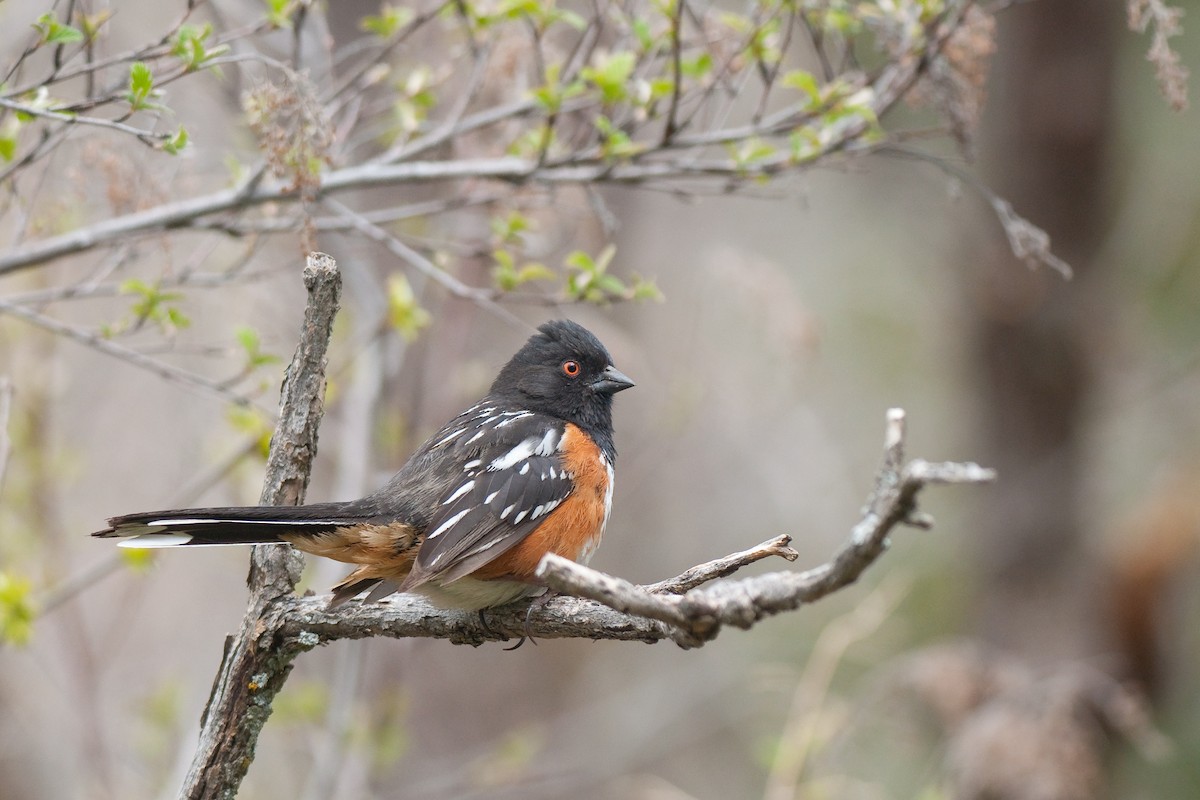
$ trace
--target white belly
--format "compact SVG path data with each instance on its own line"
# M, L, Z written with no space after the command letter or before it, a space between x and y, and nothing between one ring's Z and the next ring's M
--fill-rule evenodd
M434 604L441 607L468 610L476 610L504 605L543 592L543 587L515 581L497 580L481 580L465 577L446 585L441 585L434 581L422 585L413 591L426 597Z

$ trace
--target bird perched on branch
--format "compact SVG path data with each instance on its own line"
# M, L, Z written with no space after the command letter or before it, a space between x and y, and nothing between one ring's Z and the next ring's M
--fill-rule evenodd
M304 552L358 565L333 591L333 606L367 591L368 602L396 592L417 592L441 606L474 610L501 605L539 593L534 571L547 552L586 564L599 543L611 507L615 454L612 420L612 395L635 384L613 366L609 353L593 334L572 321L544 323L500 372L487 395L432 435L383 488L358 500L285 507L237 507L180 509L123 515L107 520L110 527L92 536L123 539L119 546L136 548L288 542Z

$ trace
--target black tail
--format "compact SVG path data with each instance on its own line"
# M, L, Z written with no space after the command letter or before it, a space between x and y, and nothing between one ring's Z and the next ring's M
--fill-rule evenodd
M363 523L364 516L354 513L347 503L322 503L302 506L269 506L180 509L124 515L108 519L109 528L91 534L96 537L125 539L119 546L137 548L152 548L185 545L240 545L281 542L284 534L298 535L327 533L341 527Z

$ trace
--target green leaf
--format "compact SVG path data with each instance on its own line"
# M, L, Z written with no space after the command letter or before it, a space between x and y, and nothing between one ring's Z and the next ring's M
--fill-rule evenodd
M15 115L9 117L0 127L0 158L7 162L11 162L16 154L19 131L22 123Z
M414 340L422 329L431 323L431 315L420 306L410 283L403 274L394 274L388 278L387 292L389 311L389 319L393 327L408 341Z
M84 36L81 31L68 25L60 25L47 39L47 43L54 44L62 44L78 42L84 40Z
M155 740L169 741L173 739L173 734L183 717L183 709L184 683L177 677L168 677L159 682L157 686L148 687L148 692L138 700L138 715L141 723L153 732ZM152 549L142 549L135 552L154 553Z
M822 95L816 78L812 73L802 70L793 70L784 74L781 79L781 85L797 89L804 93L809 98L810 106L818 103Z
M176 307L168 307L166 310L166 321L173 329L181 329L189 327L191 323L190 319L185 315Z
M514 209L505 217L493 217L489 223L497 243L504 244L517 244L523 240L523 234L533 227L530 219Z
M169 154L173 155L177 155L185 149L189 142L189 136L185 128L181 126L177 133L162 143L162 149Z
M523 17L529 17L540 18L542 10L541 4L542 0L500 0L495 9L494 17L513 20ZM546 5L553 5L548 1Z
M591 256L584 251L580 250L570 252L564 262L567 267L571 268L587 273L595 271L595 263Z
M638 18L634 18L631 23L631 28L638 41L642 51L648 51L654 46L655 40L650 28L649 23L644 19Z
M561 22L578 31L584 30L587 26L587 22L585 18L579 14L565 9L557 9L553 12L551 21L557 22Z
M738 33L746 33L750 31L754 24L748 17L731 12L721 12L717 14L717 19L725 26Z
M491 253L495 264L492 269L492 275L495 285L503 291L512 291L518 285L514 259L512 254L502 249L496 249Z
M771 144L756 137L752 137L743 141L736 146L731 144L729 148L736 164L740 167L747 167L770 158L776 154L776 148Z
M366 32L371 33L385 39L389 38L409 23L414 18L414 13L411 8L386 3L381 7L379 16L368 16L363 18L360 23L360 28Z
M235 337L243 349L249 354L253 354L259 352L260 346L260 339L259 335L254 329L247 326L238 326L235 331Z
M148 96L153 86L153 81L151 72L148 66L143 62L138 61L132 64L130 68L130 88L131 92L140 97L144 97Z
M41 16L33 26L41 35L41 44L64 44L83 41L85 37L81 31L73 27L58 22L56 16L52 11Z
M556 277L555 273L542 263L536 262L528 262L519 269L516 276L518 285L537 280L552 280Z
M546 72L547 83L530 91L532 98L550 114L556 113L561 109L563 102L582 93L585 89L585 85L581 79L566 85L560 83L561 64L555 63L548 65Z
M269 452L274 426L262 411L249 406L243 406L231 405L227 412L227 418L234 429L250 436L255 440L257 452L260 457L265 459Z
M568 278L567 287L568 296L574 299L586 299L593 282L590 273L571 274Z
M24 105L36 110L44 110L53 108L57 101L50 95L48 87L40 86L35 90L24 95L20 98ZM22 111L18 111L14 113L18 122L25 123L33 121L35 117L31 114Z
M130 68L130 83L126 98L133 110L137 110L145 108L158 108L148 100L155 94L153 87L153 77L150 69L144 62L134 62Z
M665 297L654 281L645 279L635 274L633 277L633 283L631 289L631 299L635 301L651 301L661 303L665 301Z
M775 64L781 59L782 54L779 48L779 37L780 23L778 19L771 19L756 28L747 47L746 51L754 60L764 64Z
M574 271L567 277L567 296L573 299L596 303L605 303L613 299L627 296L628 290L623 281L606 273L615 255L616 250L615 245L609 244L595 258L583 251L574 251L568 255L564 262L567 268Z
M278 356L262 351L260 337L257 331L250 327L242 325L235 328L235 337L246 355L246 367L248 371L270 363L276 363L281 360Z
M620 51L597 57L593 66L584 68L580 74L584 80L593 84L600 90L603 101L610 104L620 101L626 96L627 90L626 84L633 72L636 65L636 55L629 51Z
M137 297L131 308L131 312L138 323L147 321L156 323L164 332L170 335L189 325L190 321L184 314L171 304L183 298L182 294L175 292L164 292L156 285L150 285L136 278L130 278L120 283L119 290L122 294L133 295ZM128 328L128 324L120 324L116 329L120 331Z
M711 72L713 65L712 55L706 51L691 58L682 58L680 64L680 69L683 76L692 79L699 79Z
M0 571L0 642L21 646L27 643L32 635L33 624L36 614L32 601L32 584L28 579Z
M789 136L789 150L790 158L793 163L802 163L810 160L822 152L822 146L819 134L810 126L804 126L793 131Z
M644 144L633 142L625 131L618 128L604 115L598 115L595 121L596 128L601 133L602 141L602 153L606 159L615 159L634 155L646 149Z
M135 278L130 278L121 282L118 287L118 291L122 294L146 294L152 291L151 287L142 280Z
M289 0L266 0L267 10L266 18L269 24L276 28L291 28L292 24L291 19L291 15L299 4Z
M206 42L213 32L211 23L199 26L185 24L180 26L176 34L172 47L172 54L181 60L189 71L196 70L204 67L206 63L230 50L229 45L219 45L209 49Z
M548 126L543 126L526 130L506 148L506 154L528 158L537 157L544 153L552 152L558 140L554 130Z
M78 18L82 30L87 40L94 40L101 27L108 22L112 15L112 11L105 9L92 14L80 14Z
M595 285L604 292L610 295L623 295L626 290L625 283L615 276L607 274L598 275L595 281Z

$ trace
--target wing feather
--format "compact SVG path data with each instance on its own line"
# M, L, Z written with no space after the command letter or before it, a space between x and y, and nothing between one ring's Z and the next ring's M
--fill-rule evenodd
M528 536L553 508L569 497L575 485L558 449L565 432L562 423L544 416L519 412L495 415L481 422L502 429L496 436L483 436L477 441L484 447L452 448L456 464L475 464L473 468L458 468L459 479L448 487L427 527L427 533L412 571L400 588L407 591L435 578L445 584L464 576L502 555ZM458 442L472 438L465 433L458 436Z

